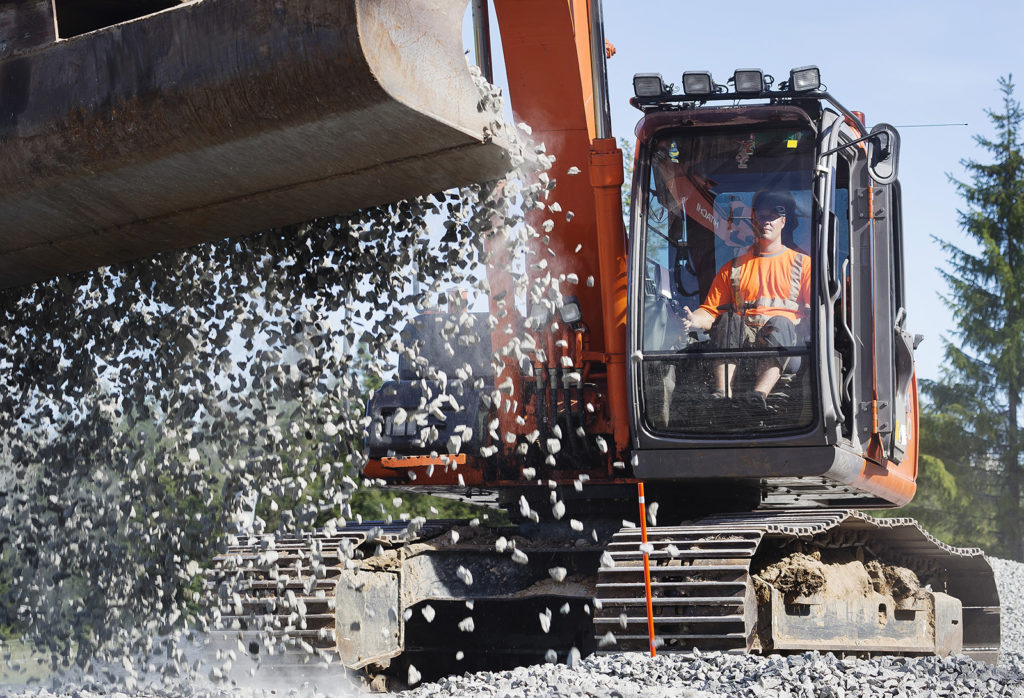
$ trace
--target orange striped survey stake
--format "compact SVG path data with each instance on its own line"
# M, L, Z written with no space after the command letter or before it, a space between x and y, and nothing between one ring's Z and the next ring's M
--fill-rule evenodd
M655 640L653 618L652 596L650 576L650 568L649 555L647 551L647 535L644 484L640 481L638 485L641 528L641 535L645 585L650 655L652 657L656 656Z

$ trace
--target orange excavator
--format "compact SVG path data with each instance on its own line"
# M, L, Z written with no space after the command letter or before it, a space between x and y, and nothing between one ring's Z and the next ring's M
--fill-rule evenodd
M524 516L564 504L590 527L590 538L559 537L555 521L521 537L520 550L543 560L531 576L515 569L479 574L471 587L454 580L448 569L488 567L466 555L506 561L511 552L480 553L480 535L456 546L447 541L397 559L372 558L339 587L337 631L343 656L352 666L385 660L400 647L418 665L439 663L461 638L436 631L466 614L425 625L419 613L398 621L394 643L368 648L352 628L362 592L371 587L404 609L448 608L474 598L476 632L482 637L480 617L496 620L485 642L490 652L539 656L543 647L507 630L513 618L542 618L543 640L560 655L578 649L712 648L733 650L940 653L963 651L994 661L999 643L998 600L991 571L979 551L950 550L906 519L872 519L857 510L899 507L914 497L917 468L917 398L913 354L916 339L906 329L897 131L884 123L872 128L823 89L816 66L796 68L779 84L761 70L738 70L722 85L706 71L685 72L678 91L656 74L636 74L632 104L639 109L628 234L621 224L621 155L610 133L600 4L494 1L514 111L555 156L553 200L576 213L568 222L536 207L526 221L536 229L555 219L549 241L555 265L532 273L580 280L560 284L562 305L538 332L526 329L535 309L516 314L492 301L493 328L474 375L495 375L494 383L464 391L444 414L424 409L446 393L407 361L371 400L367 474L397 487L496 489L502 502ZM716 278L754 245L755 201L767 191L783 204L782 242L810 264L809 298L792 345L741 342L726 345L683 320L703 304ZM639 530L616 525L635 509L637 481L659 505L658 526L649 528L651 611L647 612ZM438 347L446 329L444 318L422 317L412 323L411 339L420 341L434 368L454 374ZM801 575L790 566L809 553L829 583L806 588L779 580ZM762 400L749 399L765 362L781 366L779 380ZM918 580L909 596L892 593L893 580L909 569ZM509 344L524 336L534 349L524 363ZM761 323L751 302L736 310L748 327ZM728 390L716 395L714 373L728 365ZM402 580L426 576L436 583L411 589ZM549 569L569 570L560 585L547 578ZM851 588L838 579L843 570L858 570ZM567 614L546 625L542 617L557 607ZM462 435L458 454L448 448L452 435ZM771 303L796 306L797 295ZM502 288L498 269L490 288Z
M293 627L287 601L253 594L247 605L277 608L273 630L335 653L351 668L428 667L435 673L637 648L928 654L960 652L994 662L999 647L999 604L991 569L979 550L950 549L906 519L874 519L858 510L898 507L914 497L918 450L914 339L906 329L897 131L884 123L872 128L823 89L817 67L795 68L779 83L761 70L738 70L722 84L706 71L687 71L676 88L654 72L635 75L633 105L640 111L627 232L622 213L623 156L611 134L600 0L493 0L514 113L555 158L551 197L527 214L530 226L549 231L540 251L554 262L526 274L556 278L558 306L515 306L506 272L493 264L490 314L426 315L409 320L408 337L427 361L401 360L397 375L371 398L365 475L394 487L493 494L522 521L508 530L455 523L353 526L314 542L319 558L334 550L327 593L299 600L320 623ZM0 30L22 21L40 29L2 44L0 78L6 103L0 115L0 259L10 284L198 242L196 230L211 239L501 176L508 164L479 112L456 34L466 5L458 0L169 1L152 13L98 28L58 0L0 9ZM808 291L767 300L799 317L792 342L724 342L686 320L755 243L758 201L767 195L784 223L780 240L810 267ZM622 518L635 518L637 483L660 505L646 544ZM487 2L474 0L478 59L486 76L490 60ZM732 312L761 336L756 301L735 295ZM764 366L778 366L778 380L756 401L751 395ZM471 347L452 358L439 348L457 334ZM469 363L477 380L436 380ZM730 378L720 391L714 376L724 369ZM298 543L290 553L298 564L307 557Z

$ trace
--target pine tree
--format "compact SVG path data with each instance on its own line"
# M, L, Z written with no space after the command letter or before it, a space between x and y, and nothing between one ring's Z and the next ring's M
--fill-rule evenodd
M950 177L967 205L959 213L959 226L976 244L976 249L964 249L948 241L938 240L948 257L949 269L942 272L950 290L944 298L955 315L959 344L947 341L945 348L947 362L941 382L927 387L935 407L969 406L956 418L965 432L965 442L979 445L969 456L973 468L999 470L1004 487L999 506L1000 547L1015 558L1023 561L1021 492L1024 481L1020 412L1024 389L1024 196L1024 149L1020 140L1024 113L1014 97L1012 75L999 80L1003 101L1001 111L986 110L995 128L995 139L975 136L976 143L992 155L991 165L967 159L961 162L970 177L966 182Z

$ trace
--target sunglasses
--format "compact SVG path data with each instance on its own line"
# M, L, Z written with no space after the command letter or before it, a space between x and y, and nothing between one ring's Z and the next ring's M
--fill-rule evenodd
M786 215L786 209L782 205L770 208L759 208L755 210L755 215L757 219L763 222L769 222Z

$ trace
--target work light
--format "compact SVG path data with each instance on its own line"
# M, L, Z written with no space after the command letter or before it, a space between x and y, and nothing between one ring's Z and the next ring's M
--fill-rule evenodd
M582 313L579 302L575 296L566 296L563 300L563 304L559 309L559 315L562 323L572 328L578 325L582 320Z
M759 93L763 91L764 87L764 82L763 71L756 69L744 69L735 71L733 76L734 88L737 93Z
M682 79L683 85L683 90L686 95L692 95L711 94L714 90L714 84L710 72L706 71L688 71L683 73Z
M660 96L666 92L663 80L661 74L655 73L638 73L633 76L634 93L636 97L656 97Z
M812 65L790 70L790 77L789 84L790 90L798 92L816 90L820 87L820 73L818 67Z

